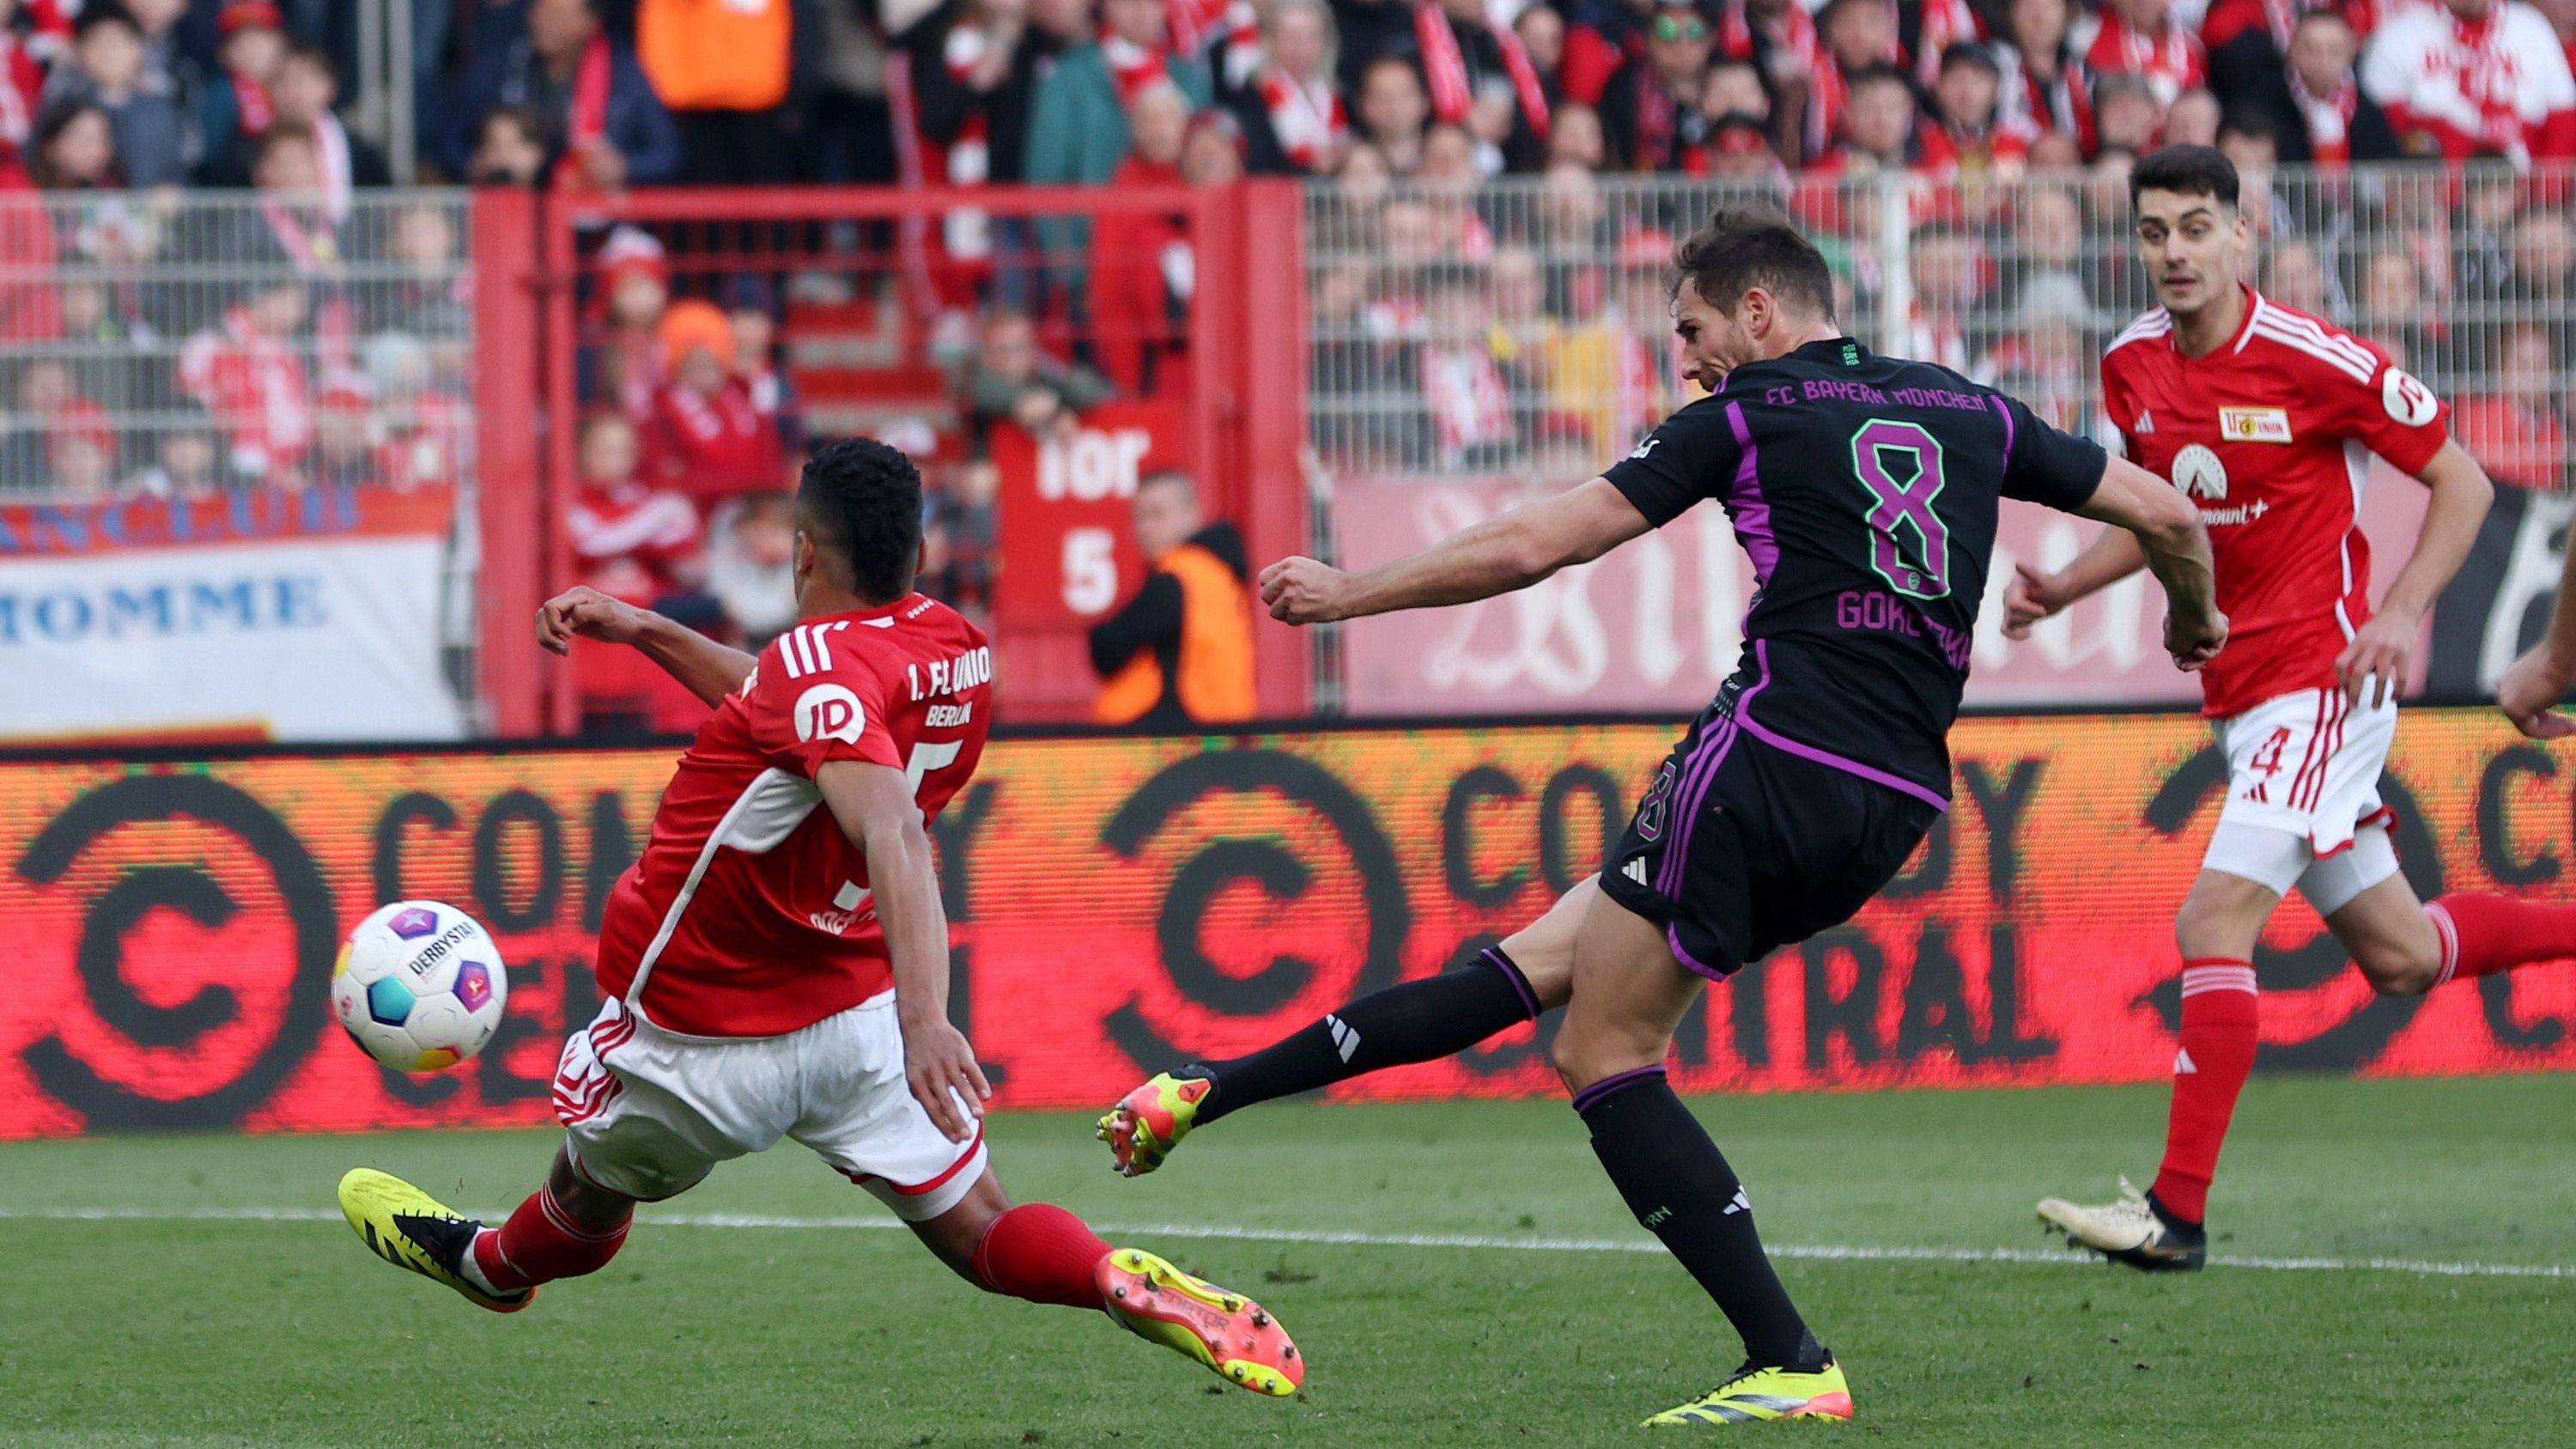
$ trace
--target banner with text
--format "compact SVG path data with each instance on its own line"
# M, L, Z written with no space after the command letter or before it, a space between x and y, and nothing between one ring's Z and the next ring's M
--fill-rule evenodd
M0 763L0 917L11 922L10 990L0 993L0 1137L174 1127L316 1130L398 1125L542 1123L560 1037L597 1008L589 961L604 899L639 847L672 756L646 751L279 757L167 765ZM1250 1050L1358 992L1451 967L1528 920L1594 865L1671 732L1619 726L999 742L935 828L954 939L955 1008L1011 1108L1096 1106L1175 1059ZM1678 1079L1691 1091L2160 1080L2170 1070L2179 1005L2170 925L2223 792L2223 765L2195 720L2166 717L1969 720L1956 730L1957 803L1904 875L1856 919L1716 987L1682 1027ZM2559 963L2405 999L2374 997L2311 912L2293 901L2263 939L2264 1064L2382 1075L2576 1068L2576 968ZM2422 713L2405 721L2387 782L2409 873L2420 891L2556 889L2569 860L2572 772L2486 715ZM384 1072L339 1034L324 991L341 933L381 900L448 899L484 919L511 963L510 1014L492 1048L462 1069L417 1079ZM1552 1092L1542 1044L1553 1019L1455 1059L1353 1082L1336 1095L1361 1099Z
M1733 669L1754 577L1721 508L1695 507L1664 528L1523 591L1469 606L1363 618L1342 625L1347 708L1352 715L1465 715L1596 711L1612 708L1691 714L1703 706ZM2196 704L2198 683L2173 669L2161 646L2163 595L2143 572L2039 625L2027 641L2005 639L2001 598L2018 561L2053 570L2070 562L2101 526L2022 502L2004 502L1966 697L1971 706ZM1340 562L1354 569L1376 566L1556 489L1508 479L1363 479L1336 483L1332 508ZM2375 560L2374 588L2383 588L2410 551L2426 500L2423 486L2383 468L2366 494L2362 520Z
M0 724L0 739L136 738L324 740L446 740L463 734L462 709L441 673L439 617L453 498L447 490L255 489L191 498L130 497L90 504L0 506Z

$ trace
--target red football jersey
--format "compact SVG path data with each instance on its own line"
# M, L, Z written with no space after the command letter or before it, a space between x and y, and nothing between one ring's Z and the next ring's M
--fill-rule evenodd
M2409 474L2419 472L2447 441L2447 406L2375 346L2314 317L2275 304L2248 289L2248 313L2235 338L2204 357L2186 357L2175 344L2172 319L2162 307L2147 311L2113 342L2101 369L2105 406L2133 461L2174 483L2197 503L2212 540L2219 604L2231 621L2229 643L2202 674L2206 715L2223 718L2280 695L2335 685L2335 660L2369 613L2369 549L2357 519L2373 452Z
M764 649L751 676L701 727L661 798L642 857L617 882L603 915L596 969L600 985L666 1031L713 1037L774 1036L794 1031L891 989L891 963L870 897L866 857L826 808L812 776L828 760L859 760L905 770L927 823L971 776L988 735L991 652L983 632L947 606L916 593L891 606L805 620Z

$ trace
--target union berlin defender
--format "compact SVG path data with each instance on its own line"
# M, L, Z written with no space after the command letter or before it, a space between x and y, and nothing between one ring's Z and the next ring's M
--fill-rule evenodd
M2251 954L2268 917L2293 885L2308 898L2378 992L2405 995L2532 961L2576 955L2576 909L2466 894L2422 904L2399 871L2377 782L2396 724L2396 701L2428 607L2464 559L2493 494L2483 470L2446 435L2444 405L2372 344L2262 297L2243 282L2247 243L2234 167L2214 149L2174 146L2141 160L2131 178L2139 254L2163 301L2115 340L2103 364L2104 403L2133 457L2194 500L2211 537L2232 642L2204 674L2205 711L2230 762L2230 786L2200 872L2177 917L2182 1015L2165 1154L2149 1193L2122 1181L2119 1200L2094 1206L2047 1198L2037 1213L2076 1243L2143 1270L2204 1266L2206 1201L2225 1131L2258 1046L2258 991ZM2429 485L2432 497L2415 547L2374 616L2368 599L2370 554L2355 517L2373 452ZM2009 634L2136 570L2140 557L2126 536L2112 532L2057 575L2025 569L2007 594Z
M1708 982L1847 919L1899 870L1951 797L1946 735L1962 693L2002 495L2027 498L2134 529L2172 599L2167 645L2186 668L2216 655L2228 627L2215 606L2207 543L2193 510L2152 475L2046 426L2019 404L1931 365L1878 357L1839 332L1825 260L1776 209L1729 206L1677 251L1674 312L1690 373L1713 394L1678 412L1603 476L1363 575L1292 557L1264 571L1262 593L1275 618L1300 624L1472 601L1522 588L1715 499L1725 505L1760 581L1741 666L1655 775L1604 871L1473 967L1364 997L1254 1058L1167 1072L1130 1094L1102 1124L1114 1153L1139 1171L1209 1111L1459 1049L1559 1002L1569 1005L1554 1057L1604 1167L1629 1207L1707 1291L1743 1340L1746 1362L1712 1391L1647 1421L1682 1426L1852 1414L1848 1383L1772 1273L1737 1175L1668 1083L1663 1065L1676 1025Z
M462 1217L403 1180L360 1168L338 1188L347 1219L378 1255L502 1313L527 1307L540 1283L598 1271L620 1249L637 1203L665 1200L701 1182L716 1164L794 1139L883 1201L945 1263L979 1287L1032 1301L1105 1311L1119 1324L1265 1394L1293 1394L1304 1367L1280 1326L1247 1298L1189 1276L1149 1251L1111 1247L1060 1206L1008 1203L982 1142L981 1103L991 1093L965 1037L947 1020L947 932L924 825L973 774L989 727L989 647L973 624L912 588L922 548L920 479L902 453L867 439L824 448L806 467L798 495L793 566L800 623L754 658L585 589L549 601L537 621L542 642L562 653L574 634L638 646L714 706L662 796L642 858L616 884L603 919L597 969L606 1005L565 1047L553 1092L566 1137L547 1180L496 1230Z

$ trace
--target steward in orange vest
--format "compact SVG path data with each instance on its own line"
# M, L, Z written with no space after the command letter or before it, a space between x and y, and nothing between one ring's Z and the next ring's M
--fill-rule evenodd
M1246 557L1240 533L1228 522L1201 525L1195 486L1182 474L1167 472L1141 479L1136 498L1136 533L1150 566L1147 581L1134 597L1089 632L1093 666L1107 681L1093 708L1095 721L1160 729L1249 720L1255 711L1251 608Z

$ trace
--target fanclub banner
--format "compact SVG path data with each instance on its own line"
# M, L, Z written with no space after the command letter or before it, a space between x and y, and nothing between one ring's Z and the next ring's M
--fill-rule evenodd
M128 497L88 504L0 506L0 740L101 738L441 740L462 734L461 709L441 674L440 613L453 496L445 490L253 489L193 498Z
M10 922L7 991L0 991L0 1136L219 1126L277 1130L543 1122L559 1041L598 1007L589 962L604 900L639 848L673 755L654 751L262 757L177 764L53 761L0 764L0 917ZM1455 967L1535 915L1595 865L1673 732L1636 724L1191 738L1004 740L934 826L953 937L954 1006L1009 1107L1099 1107L1147 1073L1191 1056L1237 1054L1311 1020L1353 994ZM1905 873L1853 922L1754 966L1710 992L1679 1032L1679 1081L1697 1091L2162 1080L2174 1059L2179 1004L2170 925L2223 794L2224 766L2189 716L1967 720L1954 733L1956 800ZM2259 950L2264 1067L2401 1075L2576 1068L2576 967L2561 964L2444 987L2426 998L2376 999L2305 906L2280 911ZM2384 786L2417 890L2564 892L2575 768L2479 713L2410 714ZM417 1078L385 1072L340 1035L324 989L342 933L380 901L444 898L486 921L510 961L510 1014L490 1049L462 1068ZM1387 1098L1548 1093L1550 1019L1454 1059L1349 1083L1337 1097Z
M1702 507L1588 565L1566 569L1531 588L1470 606L1363 618L1343 625L1346 699L1351 714L1427 716L1600 710L1608 700L1630 708L1696 712L1733 670L1754 579L1721 509ZM2026 641L2004 638L2002 596L2018 561L2053 570L2074 559L2101 526L2030 504L2006 501L1975 640L1968 703L1993 707L2056 705L2107 707L2198 703L2198 683L2173 669L2161 646L2162 594L2145 574L2136 575L2038 625ZM1341 563L1353 568L1374 567L1556 489L1506 478L1346 480L1334 488L1333 525ZM2381 589L2410 552L2427 493L2417 482L2381 467L2365 495L2362 519ZM2558 565L2541 540L2524 545L2549 575L2539 585L2542 612ZM2550 513L2563 533L2567 513Z

